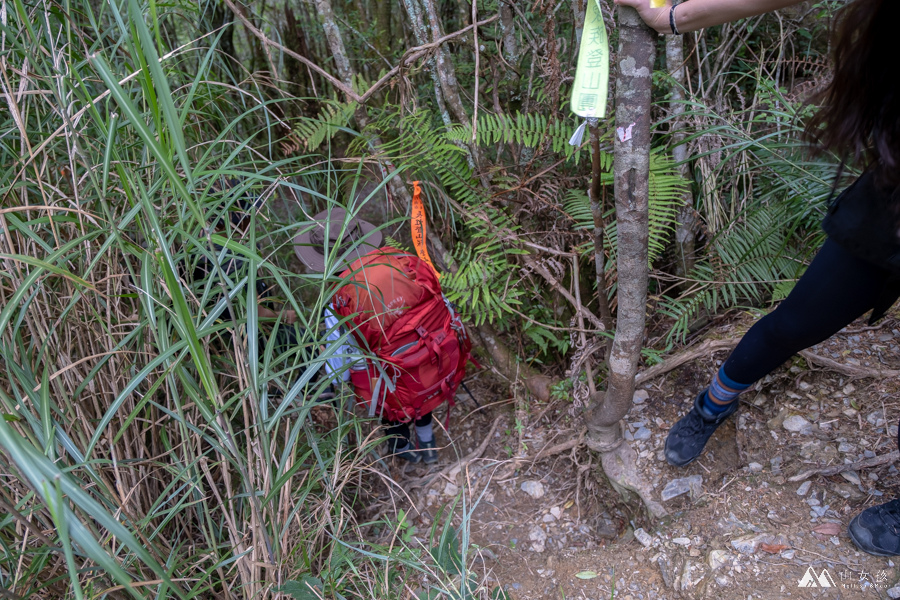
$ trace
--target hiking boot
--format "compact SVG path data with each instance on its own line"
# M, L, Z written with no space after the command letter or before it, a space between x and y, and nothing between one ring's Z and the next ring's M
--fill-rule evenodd
M406 461L412 464L419 463L422 459L422 453L416 450L409 440L403 437L398 437L389 440L389 451L396 457Z
M737 399L726 411L718 415L711 415L702 408L701 403L706 390L703 390L695 399L693 408L671 428L665 443L665 455L669 464L676 466L684 466L696 459L701 453L707 442L719 425L738 409Z
M900 499L896 499L889 502L866 509L853 519L848 528L849 535L858 548L867 553L878 556L895 556L900 555Z
M438 454L436 448L436 443L433 438L430 442L419 442L419 450L418 452L422 457L424 464L435 464L438 460Z

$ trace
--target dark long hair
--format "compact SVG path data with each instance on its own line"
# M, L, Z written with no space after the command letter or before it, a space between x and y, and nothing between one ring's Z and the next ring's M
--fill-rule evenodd
M840 11L836 23L833 46L834 76L828 86L810 100L822 107L808 123L806 129L807 136L821 148L831 150L863 166L874 168L882 181L895 186L900 184L900 69L895 66L900 18L900 0L854 0Z

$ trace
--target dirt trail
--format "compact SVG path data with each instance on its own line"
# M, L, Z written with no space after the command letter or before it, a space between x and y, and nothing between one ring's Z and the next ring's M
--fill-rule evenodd
M803 482L789 482L790 476L813 467L853 462L896 450L896 427L900 411L900 381L863 379L854 381L833 372L813 370L801 358L782 368L742 396L742 409L714 436L702 457L682 470L668 465L661 454L668 428L684 413L724 354L686 366L648 384L628 420L628 435L639 455L639 465L671 516L653 524L632 505L623 504L597 476L598 468L585 448L517 465L510 458L517 440L510 406L501 406L467 415L471 402L454 411L453 448L446 448L435 471L448 467L454 449L464 457L480 444L497 416L502 420L484 455L461 472L453 472L412 493L419 530L427 530L438 510L460 493L466 494L472 541L480 551L486 580L502 585L514 599L558 598L649 600L675 598L900 598L898 561L859 553L845 532L848 522L861 510L895 496L900 475L893 464L831 477L814 476ZM865 328L860 321L814 349L815 353L851 364L900 369L900 323L890 320L878 328ZM525 430L524 440L530 453L576 437L578 425L566 403L560 400ZM422 467L408 467L405 478L428 475ZM816 587L798 587L810 568ZM715 333L735 336L733 324Z

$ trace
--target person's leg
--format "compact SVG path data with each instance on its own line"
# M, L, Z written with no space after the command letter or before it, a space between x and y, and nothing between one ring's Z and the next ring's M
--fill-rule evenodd
M386 434L388 437L388 443L389 451L398 457L413 463L419 462L421 458L420 454L414 451L414 447L411 442L410 435L410 428L408 423L402 423L393 421L383 418L382 423L386 428Z
M418 443L418 447L426 464L431 464L437 462L438 458L434 436L432 421L432 413L427 413L415 421L416 436Z
M720 369L708 389L701 392L695 400L694 407L686 416L673 426L666 441L666 456L671 465L682 466L697 458L717 426L738 409L738 394L779 366L798 351L823 341L872 308L889 276L888 272L873 264L855 257L830 240L824 245L791 293L776 309L753 325Z

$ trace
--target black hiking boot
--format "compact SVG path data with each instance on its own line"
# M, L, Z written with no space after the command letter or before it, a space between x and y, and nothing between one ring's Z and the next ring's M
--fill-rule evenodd
M867 553L878 556L895 556L900 555L900 499L896 499L889 502L866 509L853 519L848 528L849 535L858 548Z
M422 459L425 464L435 464L438 460L438 455L434 438L428 442L419 442L419 449L418 453L422 456Z
M397 436L389 439L389 452L398 458L406 461L412 464L419 463L422 459L422 453L416 450L407 437Z
M701 453L707 442L719 425L737 410L738 406L737 400L725 411L718 415L712 415L703 410L701 404L702 398L707 390L703 390L695 399L693 408L671 428L665 443L665 455L669 464L676 466L684 466L696 459Z

